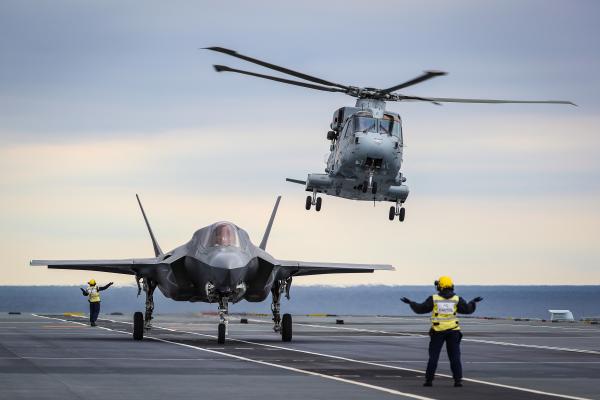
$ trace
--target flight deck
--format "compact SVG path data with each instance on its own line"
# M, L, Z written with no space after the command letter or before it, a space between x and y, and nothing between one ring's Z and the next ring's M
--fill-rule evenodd
M273 332L270 318L266 316L231 316L226 344L217 344L215 325L218 317L213 315L156 315L153 328L142 341L133 341L131 316L101 316L98 327L89 327L85 317L43 314L11 315L0 313L0 398L13 399L184 399L223 398L256 399L276 398L295 399L558 399L600 399L600 325L462 318L463 333L462 354L465 379L463 388L453 388L447 357L443 351L433 388L423 387L428 341L428 319L420 317L332 316L294 316L293 342L283 343L280 336Z

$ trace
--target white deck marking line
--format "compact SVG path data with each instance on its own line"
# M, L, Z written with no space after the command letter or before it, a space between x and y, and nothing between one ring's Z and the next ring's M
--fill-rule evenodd
M580 349L549 346L503 342L490 340L466 338L463 338L462 341L490 344L503 346L533 348L538 349L559 351L580 353L600 355L600 351ZM295 323L296 325L319 328L328 329L349 330L362 332L387 334L391 337L405 337L410 336L424 338L428 338L428 335L417 334L376 330L371 330L360 328L356 328L332 326L317 325L313 324ZM267 321L252 319L253 322L270 323Z
M258 364L287 370L290 371L341 382L372 389L394 395L406 397L419 400L437 400L432 398L399 391L387 388L351 380L330 375L323 374L282 365L235 355L186 344L149 336L145 336L145 338L175 345L216 354L222 355L227 357ZM34 316L79 324L82 323L51 317L49 317L32 314ZM106 330L129 335L132 333L104 327L98 327Z
M571 331L582 331L600 333L600 330L593 328L570 327L558 326L535 325L527 324L500 323L491 323L480 321L471 321L463 319L464 325L472 324L475 325L503 326L527 327L534 328L556 329L560 330Z
M536 365L541 364L600 364L600 361L462 361L463 364L532 364ZM372 360L372 362L379 363L406 363L425 364L424 360ZM333 359L332 362L336 362Z
M402 370L424 374L425 371L414 369L383 364L338 356L285 347L266 344L231 338L227 339L233 341L256 345L274 348L278 349L315 355L339 360L369 365L398 370ZM587 398L567 395L526 388L486 381L470 378L462 378L466 381L492 386L505 388L537 394L575 400L592 400ZM212 335L186 331L178 331L171 329L155 326L160 329L165 329L170 331L207 337L216 338L216 336ZM451 378L453 377L451 375L436 373L436 376Z
M221 358L150 358L128 357L32 357L23 356L19 357L0 357L0 359L5 360L14 360L18 359L35 360L102 360L122 360L145 361L221 361L225 359Z
M340 360L398 370L402 370L424 374L425 371L414 369L383 364L379 363L353 359L344 357L290 348L248 341L240 339L228 338L228 340L243 343L302 353L315 355ZM533 389L526 388L469 378L462 378L466 381L492 386L505 388L532 393L568 399L575 400L592 400L587 398L560 394ZM206 337L216 338L216 336L202 333L185 331L180 331L168 328L164 328L159 326L154 327L169 331L201 336ZM115 323L131 324L132 323L112 320L105 320ZM452 378L451 375L436 373L437 376ZM268 323L267 321L255 320L255 321ZM317 327L323 327L319 325L314 325ZM347 328L350 329L359 329L357 328Z
M464 325L471 324L485 325L496 326L514 326L521 327L544 328L552 329L569 330L574 330L594 332L600 333L600 329L595 328L591 327L587 328L578 327L556 326L542 325L520 324L508 323L488 322L494 320L482 320L470 318L463 318L461 320ZM377 316L374 318L389 319L399 319L401 318L382 316ZM431 322L429 320L424 318L422 319L415 318L414 320L418 320L423 322L424 324L428 324Z
M521 347L538 349L549 350L589 354L600 355L600 351L589 350L570 348L529 344L524 344L505 342L477 339L471 339L467 338L461 340L472 342L492 344L503 346L514 347Z

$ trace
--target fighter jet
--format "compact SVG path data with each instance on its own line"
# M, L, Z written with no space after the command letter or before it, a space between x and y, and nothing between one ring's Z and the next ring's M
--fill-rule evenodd
M231 222L221 221L197 230L188 242L166 253L162 251L154 234L138 195L137 200L154 248L155 257L147 258L92 260L31 260L30 266L46 266L51 269L85 270L134 275L138 286L138 293L145 292L145 315L138 311L134 315L133 339L142 340L144 332L151 329L152 314L154 309L153 294L157 286L165 297L178 301L217 303L219 318L217 342L224 343L228 328L228 305L243 300L250 302L262 302L271 294L272 301L273 331L280 334L283 341L288 343L292 338L292 318L290 314L280 315L280 301L283 293L289 300L292 278L300 276L337 273L370 273L376 270L395 270L391 265L312 262L276 259L265 251L281 197L277 198L259 247L252 243L247 232Z

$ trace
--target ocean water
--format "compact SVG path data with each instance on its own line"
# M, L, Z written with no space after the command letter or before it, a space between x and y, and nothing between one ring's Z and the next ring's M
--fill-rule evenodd
M456 288L457 294L468 300L477 296L484 296L484 301L479 303L475 316L526 318L549 318L549 309L567 309L572 311L576 319L587 317L600 317L600 310L597 305L600 294L600 286L462 286ZM434 292L433 286L364 286L342 287L314 286L293 286L291 290L291 300L282 299L282 311L295 314L320 313L355 315L411 315L409 307L398 300L404 296L416 301L422 301ZM87 301L76 286L0 286L0 312L16 311L27 312L64 312L87 311ZM144 309L144 295L137 297L137 287L112 287L102 293L102 313L119 312L131 312ZM182 313L216 311L216 304L177 302L164 298L157 289L155 296L155 313ZM250 303L243 301L230 306L230 313L247 312L270 313L270 298L261 303Z

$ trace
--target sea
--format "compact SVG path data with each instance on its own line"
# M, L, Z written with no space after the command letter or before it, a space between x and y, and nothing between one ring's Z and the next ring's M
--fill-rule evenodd
M576 319L600 317L598 302L600 298L600 285L571 286L479 286L457 286L456 293L467 300L480 296L484 298L478 305L475 315L482 317L526 318L549 319L551 309L570 310ZM423 301L434 292L433 286L401 286L367 285L343 287L321 286L293 286L290 291L291 299L282 298L282 311L294 314L376 315L403 316L411 314L410 308L399 300L404 296L416 301ZM45 313L86 312L89 307L78 286L0 286L0 312L30 312ZM129 286L117 287L113 286L102 293L102 314L118 312L128 313L144 310L144 295L137 297L137 288ZM217 310L217 304L176 302L166 298L157 290L155 294L155 313L180 313L213 312ZM230 306L230 313L270 313L270 298L260 303L250 303L243 300Z

